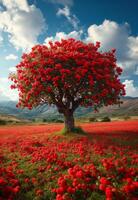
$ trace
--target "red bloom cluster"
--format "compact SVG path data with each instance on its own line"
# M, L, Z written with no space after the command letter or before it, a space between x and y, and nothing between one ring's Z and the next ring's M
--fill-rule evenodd
M53 193L54 191L57 195L56 196L56 200L62 200L66 199L70 200L74 199L73 197L80 199L85 199L92 193L90 192L94 191L97 187L95 183L97 178L96 176L99 174L96 175L95 171L92 170L95 168L93 164L91 165L85 165L82 167L78 165L76 165L73 167L68 169L68 174L65 175L60 177L58 180L58 186L60 186L56 189L53 189Z
M76 105L74 109L80 105L87 106L93 106L95 110L104 105L109 105L119 103L120 96L125 95L124 87L121 83L118 77L122 72L122 69L116 65L116 59L113 51L102 53L98 51L99 43L93 44L86 44L81 41L77 41L73 39L66 40L62 40L61 42L50 43L50 47L43 45L37 45L33 47L31 52L22 56L22 60L17 66L17 74L11 74L10 77L14 84L10 86L13 89L17 88L19 91L19 101L18 106L27 107L30 109L42 103L54 104L58 107L60 107L63 102L65 107L70 107L69 101L72 105Z
M19 181L15 175L13 171L13 168L9 166L10 167L4 168L5 167L0 167L0 200L8 199L9 200L14 200L15 196L19 193L20 189L20 185Z

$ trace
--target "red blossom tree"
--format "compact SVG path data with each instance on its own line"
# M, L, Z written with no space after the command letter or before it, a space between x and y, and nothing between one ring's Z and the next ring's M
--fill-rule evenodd
M58 111L64 115L65 123L65 127L67 131L71 131L74 127L74 120L73 113L80 105L85 107L92 106L96 110L103 106L115 104L120 104L120 97L125 95L124 85L120 81L118 77L122 72L121 68L116 65L115 50L103 53L98 50L100 46L99 41L95 45L91 43L87 44L81 41L77 41L74 39L69 39L67 40L61 40L61 42L56 41L55 43L49 41L49 46L43 45L37 45L33 47L31 52L22 56L22 61L16 66L17 70L16 74L11 74L10 77L14 84L10 87L19 89L19 102L17 106L22 107L27 107L30 109L42 104L56 105Z

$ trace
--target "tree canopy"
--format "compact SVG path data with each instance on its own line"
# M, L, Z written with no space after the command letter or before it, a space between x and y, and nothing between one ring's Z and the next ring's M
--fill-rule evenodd
M49 42L49 46L43 45L37 45L33 47L30 53L23 54L21 62L16 66L17 72L10 75L11 80L15 83L10 87L13 89L17 88L19 91L19 102L17 106L22 107L27 107L30 109L39 105L44 104L53 104L57 106L58 111L66 116L71 116L78 106L82 106L86 107L91 106L96 110L103 106L115 104L120 104L120 97L125 95L124 85L120 82L119 76L122 72L121 68L117 66L116 62L115 51L114 49L108 52L102 52L99 50L100 44L98 41L95 45L91 43L87 44L81 41L78 41L74 39L69 39L53 42Z

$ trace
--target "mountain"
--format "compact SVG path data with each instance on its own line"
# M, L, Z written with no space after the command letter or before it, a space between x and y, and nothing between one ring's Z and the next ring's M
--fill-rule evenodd
M57 118L62 118L62 115L58 113L57 108L54 106L43 105L31 110L25 109L27 108L23 109L16 108L16 106L17 102L11 101L1 101L0 104L0 114L4 114L11 115L15 116L19 118L31 119L36 118L46 118L50 119ZM76 111L75 116L83 116L90 112L92 112L92 108L81 108L81 107Z
M107 115L111 117L122 116L138 116L138 97L134 98L130 97L125 97L122 99L123 103L120 107L117 105L112 106L104 107L100 109L99 113L94 113L92 108L86 108L80 107L76 110L75 115L77 117L101 117ZM38 107L30 111L31 110L25 109L20 109L16 108L16 103L18 102L10 101L0 101L0 114L12 115L19 118L29 119L40 118L46 118L50 119L55 118L61 118L62 116L57 111L56 107L54 106L49 107L51 106L44 105L40 107Z
M101 108L98 113L88 113L87 118L88 116L97 117L110 116L110 117L127 116L138 116L138 97L124 97L123 99L122 97L122 102L124 103L119 106L120 105L114 105Z
M13 101L0 101L0 114L4 114L11 115L15 116L19 118L26 118L30 119L43 116L44 112L45 113L47 117L50 114L55 114L56 108L54 107L50 107L46 105L44 105L35 109L29 110L25 108L26 109L22 109L16 108L16 106L17 102Z

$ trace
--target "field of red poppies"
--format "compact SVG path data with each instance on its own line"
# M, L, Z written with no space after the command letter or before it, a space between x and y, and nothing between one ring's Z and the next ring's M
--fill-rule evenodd
M64 136L54 133L59 131L64 126L61 124L32 125L0 127L0 200L138 200L138 121L119 121L121 122L89 123L81 124L81 126L87 133L84 135L76 135Z

